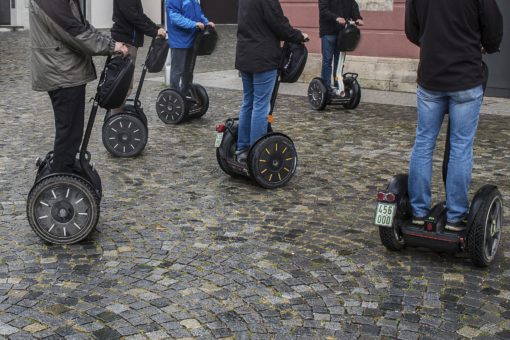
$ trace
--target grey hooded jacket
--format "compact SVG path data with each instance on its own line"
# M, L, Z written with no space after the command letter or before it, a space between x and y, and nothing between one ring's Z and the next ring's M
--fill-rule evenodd
M32 86L35 91L49 91L82 85L96 79L96 72L92 59L92 55L108 55L114 53L115 41L108 36L99 32L84 19L79 5L78 0L30 0L29 8L30 22Z

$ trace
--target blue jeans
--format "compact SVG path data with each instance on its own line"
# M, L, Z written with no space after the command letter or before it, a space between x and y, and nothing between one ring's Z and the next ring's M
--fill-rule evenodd
M327 87L331 87L332 71L332 62L333 64L333 77L336 83L336 76L339 59L339 54L340 52L337 48L337 35L326 35L321 38L322 52L322 65L321 78L325 83Z
M268 116L270 109L270 102L277 76L277 69L259 73L250 73L242 72L243 90L243 102L240 110L237 146L237 150L247 149L257 141L261 137L267 133L268 127Z
M451 133L450 140L450 158L448 164L448 173L446 183L446 205L448 222L453 223L460 221L467 215L469 208L468 190L470 185L473 162L473 144L478 124L480 107L483 99L483 89L481 85L471 89L453 92L444 92L430 91L418 86L417 95L418 124L416 131L416 138L411 157L408 184L410 201L414 217L424 217L429 214L431 203L432 158L437 136L440 130L444 116L447 112L449 116Z

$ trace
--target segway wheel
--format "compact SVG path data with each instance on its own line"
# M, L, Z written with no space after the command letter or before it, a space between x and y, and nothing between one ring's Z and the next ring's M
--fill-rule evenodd
M400 222L406 220L411 217L411 209L407 192L408 180L408 176L404 174L400 174L393 177L386 188L386 192L391 192L397 195L398 199L397 204L397 212L391 227L383 227L379 226L379 233L381 242L388 250L395 251L401 251L406 245L400 230Z
M327 103L328 95L328 90L324 82L321 78L315 77L310 83L308 89L308 99L311 106L314 110L322 110L326 107Z
M167 89L160 92L157 99L156 106L156 111L160 119L166 124L178 124L182 122L186 117L189 111L188 104L184 97L177 91L171 89Z
M202 86L198 84L193 84L192 86L194 87L196 92L198 96L198 100L200 101L200 104L194 104L197 106L195 107L190 108L190 112L193 111L192 118L199 118L206 114L208 110L209 106L209 97L207 92L205 88Z
M237 125L232 125L229 130L225 131L220 147L216 148L216 158L221 170L232 177L240 177L241 175L233 170L231 166L229 165L228 160L233 161L235 153L236 148L237 136Z
M487 267L492 263L496 255L500 242L502 234L503 212L503 204L502 197L498 189L493 186L488 185L481 188L478 192L480 193L484 192L480 199L481 203L469 231L467 240L469 253L472 260L475 265L481 267ZM474 203L478 195L475 195Z
M266 189L271 189L281 187L287 184L295 174L297 163L297 153L293 142L287 137L281 134L273 133L275 134L269 134L262 138L254 144L250 151L248 158L248 167L250 175L257 184Z
M103 125L102 132L102 139L105 147L114 157L125 157L123 158L138 156L144 149L148 140L148 131L147 127L137 115L128 113L120 113L111 116Z
M55 244L73 244L79 242L88 236L97 225L100 213L99 199L95 191L89 184L78 177L70 175L59 175L44 179L35 185L28 196L27 203L27 217L31 227L40 238L47 242Z
M350 92L350 96L351 98L349 102L344 104L342 104L344 108L349 109L353 109L357 108L360 102L361 98L361 88L357 80L355 79L350 78L346 78L344 82L345 84L346 91Z

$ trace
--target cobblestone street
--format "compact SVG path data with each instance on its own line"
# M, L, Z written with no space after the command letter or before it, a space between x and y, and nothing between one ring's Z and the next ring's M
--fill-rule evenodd
M243 179L232 179L220 170L214 153L215 126L238 112L242 92L208 87L211 105L207 114L201 119L175 126L162 124L155 111L155 100L164 84L146 80L141 100L149 121L149 141L142 155L132 160L111 157L100 142L104 110L99 113L89 149L104 184L99 225L87 241L71 246L45 245L31 229L26 218L25 201L35 176L35 160L51 150L54 132L52 111L48 94L31 91L28 32L0 33L0 339L89 339L231 338L236 339L355 339L384 338L416 339L510 339L510 251L507 247L510 233L505 227L497 259L489 269L475 268L467 257L411 248L395 254L381 246L378 230L373 223L376 194L394 174L406 172L416 122L415 108L363 103L353 112L332 108L320 113L310 109L305 96L279 96L275 112L275 129L293 138L299 155L298 171L288 186L269 192ZM483 114L475 144L472 194L484 183L496 184L504 196L508 228L510 216L510 116ZM199 59L196 72L233 69L233 29L220 28L222 40L214 55ZM440 174L444 134L443 130L434 164L434 202L444 196ZM146 47L140 51L135 86L147 51ZM104 65L104 57L95 58L98 73ZM96 81L88 86L89 98L95 93Z

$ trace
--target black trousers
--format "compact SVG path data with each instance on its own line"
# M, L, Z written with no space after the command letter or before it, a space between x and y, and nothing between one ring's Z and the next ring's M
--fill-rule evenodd
M58 89L53 91L48 92L51 99L54 112L56 134L55 132L54 150L54 156L52 166L54 172L72 172L75 159L80 147L83 135L84 123L85 97L85 89L86 85L81 85L75 87Z
M170 84L170 88L175 90L179 90L182 94L187 95L190 85L191 80L193 75L190 71L192 51L192 48L171 48L171 67Z

